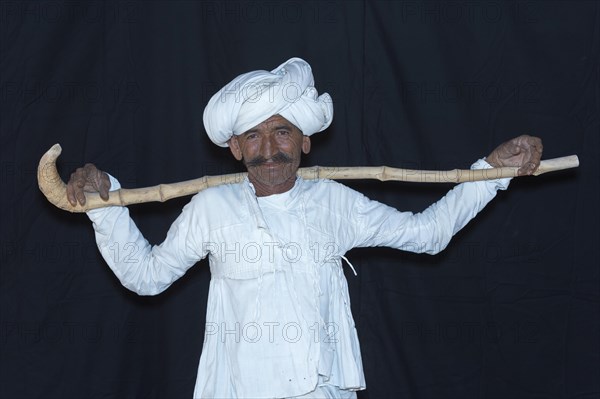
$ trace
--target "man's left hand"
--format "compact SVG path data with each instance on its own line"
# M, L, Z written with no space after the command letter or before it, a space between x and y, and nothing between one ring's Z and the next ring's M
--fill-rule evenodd
M527 135L523 135L512 139L502 144L492 151L486 159L487 162L494 167L519 167L518 172L518 176L529 175L533 174L537 169L540 163L543 147L541 138Z

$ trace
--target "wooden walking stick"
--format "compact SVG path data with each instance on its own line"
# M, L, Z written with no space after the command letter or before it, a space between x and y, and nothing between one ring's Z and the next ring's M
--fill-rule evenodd
M194 194L207 188L224 184L241 182L247 173L240 173L216 176L206 176L196 179L186 181L143 188L131 189L122 189L110 192L108 201L103 201L97 193L86 193L86 204L73 206L67 200L66 185L59 176L56 166L56 161L62 150L60 144L55 144L41 157L37 173L39 188L50 202L59 208L72 212L83 212L93 209L109 206L122 206L150 202L162 202L175 198ZM335 180L352 179L376 179L382 181L395 181L437 183L457 183L511 177L517 177L518 167L508 167L474 170L465 170L457 169L444 171L401 169L384 166L374 167L326 167L315 166L298 169L298 174L305 179L315 179L322 178ZM534 174L539 175L549 172L578 167L580 162L575 154L565 157L543 160Z

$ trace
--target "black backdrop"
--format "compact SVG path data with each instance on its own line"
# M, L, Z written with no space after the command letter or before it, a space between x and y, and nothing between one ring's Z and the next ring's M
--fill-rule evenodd
M203 338L209 271L204 260L159 297L139 297L121 286L97 253L91 226L85 215L66 213L50 205L38 191L34 172L41 154L57 141L64 147L58 166L65 180L74 168L91 161L119 178L125 187L139 187L241 170L227 151L210 144L202 127L202 111L211 94L235 76L252 69L271 69L294 55L311 62L319 91L332 94L336 118L326 133L313 136L313 150L303 165L384 165L430 169L465 167L506 139L523 133L539 135L545 143L545 158L578 153L582 163L580 169L517 180L456 237L445 252L433 257L383 249L357 249L348 254L359 275L347 274L361 344L368 387L361 398L599 398L599 363L598 180L600 4L594 1L320 1L289 1L235 2L48 1L44 2L1 1L1 163L2 211L0 295L0 397L6 398L191 398ZM452 186L350 181L349 185L373 198L404 210L419 211L441 196ZM188 198L131 207L133 216L150 242L158 244Z

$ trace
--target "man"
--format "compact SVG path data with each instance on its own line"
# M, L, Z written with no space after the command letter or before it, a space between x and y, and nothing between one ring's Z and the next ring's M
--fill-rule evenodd
M401 212L368 198L336 182L325 180L306 181L296 176L302 154L311 151L310 135L328 128L333 116L332 101L328 94L317 95L310 66L302 59L292 58L272 71L254 71L238 76L211 98L204 112L204 125L209 136L216 145L230 148L231 154L247 166L248 176L243 182L207 189L194 196L171 227L164 242L158 246L151 247L140 233L124 207L111 207L87 212L93 223L100 252L123 285L141 295L156 295L164 290L200 259L209 255L211 274L204 344L200 361L194 397L243 398L333 397L352 398L365 386L359 343L350 308L348 291L340 260L353 247L380 246L434 254L444 249L452 237L494 197L498 189L507 189L509 179L460 184L422 213ZM484 160L476 161L474 168L518 166L520 175L532 174L540 163L542 144L538 138L521 136L499 146ZM73 173L67 187L68 198L72 204L85 203L84 191L97 191L104 198L120 186L116 180L89 164ZM126 260L112 258L115 247L132 244L136 252Z

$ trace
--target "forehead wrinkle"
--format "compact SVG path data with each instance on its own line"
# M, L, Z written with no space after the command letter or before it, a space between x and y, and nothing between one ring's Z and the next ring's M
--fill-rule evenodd
M256 126L242 133L242 135L246 135L252 133L256 133L265 130L269 131L273 131L282 129L286 129L291 131L300 130L291 123L284 118L278 115L276 115L262 122Z

